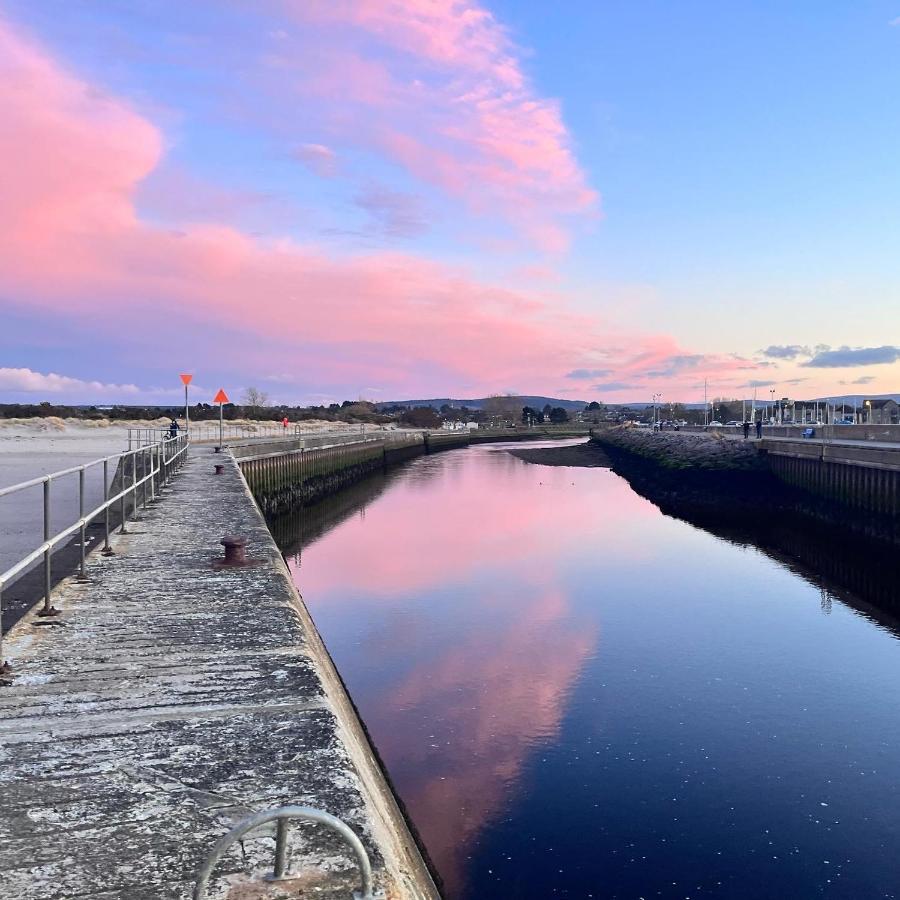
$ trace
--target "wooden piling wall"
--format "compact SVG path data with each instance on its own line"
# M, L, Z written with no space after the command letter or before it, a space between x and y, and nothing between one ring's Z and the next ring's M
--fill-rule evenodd
M424 452L424 443L416 439L408 444L389 445L381 441L371 441L314 449L300 449L237 460L250 489L264 514L275 515L299 504L312 502L385 466L389 462L386 458L389 452L394 462L399 457L406 459Z
M835 502L852 509L894 519L900 514L900 470L855 464L850 462L795 455L787 455L770 452L767 456L770 469L784 482L815 495Z

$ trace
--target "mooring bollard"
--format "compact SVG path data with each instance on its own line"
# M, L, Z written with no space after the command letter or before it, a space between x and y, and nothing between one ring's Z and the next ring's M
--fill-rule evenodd
M246 538L235 535L227 535L220 541L225 549L225 556L222 565L229 566L239 566L246 565L246 546L248 542Z
M215 464L215 475L219 475L223 474L224 468L224 464Z

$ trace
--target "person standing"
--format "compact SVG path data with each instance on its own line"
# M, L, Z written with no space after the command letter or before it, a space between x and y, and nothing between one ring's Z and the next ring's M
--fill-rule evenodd
M746 440L749 436L750 426L750 422L745 420L743 423L743 438Z
M756 420L756 436L758 440L762 438L762 418Z

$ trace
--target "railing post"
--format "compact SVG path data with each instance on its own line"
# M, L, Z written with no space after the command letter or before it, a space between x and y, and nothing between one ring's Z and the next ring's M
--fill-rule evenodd
M137 521L137 466L136 459L137 453L131 454L132 468L131 502L131 521Z
M9 667L4 659L3 652L3 592L2 583L0 583L0 675L5 674L9 672Z
M141 460L141 486L142 508L146 513L147 503L148 483L147 479L148 475L147 470L147 461L148 451L146 447L143 447L140 452Z
M157 490L156 482L157 478L157 470L156 463L158 448L156 444L151 444L149 450L149 462L150 470L149 474L150 480L151 502L155 502L156 498Z
M120 505L120 527L119 534L128 534L126 526L126 491L127 469L127 457L121 457L121 470L122 474L121 478Z
M3 583L0 581L0 677L11 675L12 670L10 665L5 659L3 653L3 623L2 619L3 609Z
M110 517L109 494L108 459L103 459L103 474L104 518L104 545L101 552L107 555L113 553L109 541L110 537Z
M278 819L277 825L274 870L273 874L275 880L282 879L287 871L287 857L288 845L287 841L288 833L288 820L284 819Z
M79 518L81 521L80 536L81 540L80 565L80 579L86 579L86 524L84 520L85 482L85 467L82 466L79 470Z
M47 616L55 615L57 611L52 607L50 602L52 585L51 560L52 552L49 547L44 550L44 560L43 564L44 574L44 604L38 615ZM43 481L43 538L46 543L50 538L50 488L51 480L49 476Z

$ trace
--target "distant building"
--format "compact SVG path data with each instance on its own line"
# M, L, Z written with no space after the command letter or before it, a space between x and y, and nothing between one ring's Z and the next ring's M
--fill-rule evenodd
M900 424L900 407L897 402L892 399L866 399L863 404L863 408L866 414L865 419L867 423L878 424Z

